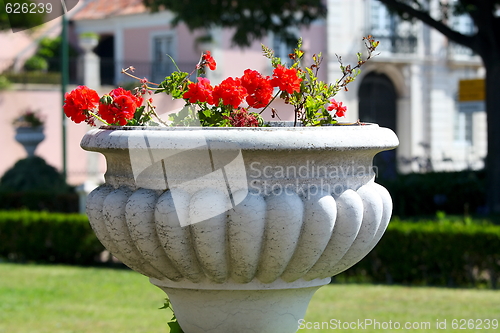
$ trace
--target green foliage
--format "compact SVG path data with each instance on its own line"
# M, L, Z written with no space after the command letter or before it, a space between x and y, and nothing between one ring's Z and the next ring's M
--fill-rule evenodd
M296 38L289 28L294 27L309 26L313 21L326 17L326 6L322 0L303 0L291 1L283 0L261 1L233 0L235 1L214 0L209 3L196 0L186 0L182 1L172 0L144 0L144 4L155 11L166 8L175 13L174 23L185 22L190 29L208 29L215 26L226 28L234 28L233 43L239 46L249 46L252 41L261 39L272 32L279 36L291 45L295 44Z
M163 92L167 94L172 96L172 98L177 99L182 99L183 95L186 90L189 83L189 74L185 72L175 71L170 76L166 77L164 81L159 85L159 89L154 92L159 93Z
M173 126L196 126L219 127L223 127L230 126L228 119L224 117L230 115L229 111L221 108L218 108L214 110L208 108L205 102L205 105L201 105L200 110L197 109L195 105L191 105L185 106L182 110L177 113L171 114L169 115L169 119L172 123Z
M38 110L33 110L29 108L26 109L26 110L22 112L20 116L13 121L13 125L16 127L33 127L31 128L43 126L44 122L43 117L40 115Z
M45 37L40 40L35 56L43 58L48 62L48 70L52 72L60 72L60 61L53 61L61 58L61 36L53 38ZM68 53L69 57L76 57L79 53L69 44Z
M4 74L7 79L12 83L33 84L60 84L61 80L61 76L60 73L52 72L19 72L17 73L11 72Z
M99 39L99 35L93 32L84 32L79 35L80 38Z
M85 215L22 211L0 211L0 257L15 261L23 262L28 261L79 264L88 264L93 263L96 256L103 251L103 247L95 236Z
M28 71L46 71L49 67L48 63L46 59L40 56L36 55L35 55L26 60L24 64L24 69Z
M30 190L28 191L0 191L0 210L25 209L35 211L62 212L63 213L75 213L79 211L79 197L77 193L55 193L52 191Z
M48 37L43 37L39 42L38 48L36 54L37 55L44 58L58 58L60 54L61 40L61 38L59 37L52 38Z
M0 91L8 89L11 85L11 83L7 77L3 75L0 75Z
M173 309L170 301L168 297L165 300L164 305L160 308L158 309L167 309L171 311L173 316L172 317L168 322L169 332L172 333L183 333L183 331L178 322Z
M462 171L460 172L434 172L422 174L411 174L399 175L394 179L379 179L376 181L387 188L393 198L394 208L393 214L401 217L410 216L426 215L431 216L435 215L437 211L443 211L449 214L467 214L479 212L484 209L486 202L486 194L485 171Z
M157 126L158 124L153 122L151 113L147 112L144 111L146 111L146 107L144 106L140 106L142 107L137 108L133 118L127 121L127 126L139 126L147 124L149 126Z
M455 221L442 215L439 220L402 221L397 219L391 222L382 239L370 254L350 270L342 275L347 276L366 276L370 281L379 283L418 284L450 286L474 286L480 284L496 288L500 274L500 226L481 221L474 223L470 220Z
M68 185L60 173L53 167L49 165L40 157L34 156L19 161L0 178L0 209L20 209L41 210L63 212L77 212L79 205L78 195L74 192L74 188Z
M312 56L313 64L309 67L302 69L300 65L303 60L304 52L302 49L302 39L299 39L296 47L290 57L293 61L291 68L295 68L299 70L299 75L302 79L300 92L295 92L289 96L284 97L286 102L294 106L296 118L301 121L304 126L318 126L328 124L334 124L338 122L325 107L330 103L330 99L340 90L339 84L328 84L317 79L317 75L322 61L321 54ZM270 59L274 67L281 63L281 59L274 57L274 52L270 53L268 49L263 47L263 51L265 55L271 55Z
M177 113L175 113L169 114L169 120L174 124L180 126L194 126L198 124L199 122L194 107L184 107L182 110Z
M304 52L302 49L302 39L298 40L297 46L289 56L293 63L290 68L297 69L299 77L302 79L300 92L294 92L290 94L282 92L281 96L285 101L285 103L290 104L294 107L295 119L299 121L305 126L317 126L333 124L337 123L333 113L328 111L326 106L330 104L333 97L343 88L347 90L346 86L353 81L360 72L359 68L371 58L379 42L372 39L372 36L363 37L368 54L367 58L363 60L359 52L357 64L353 66L350 65L344 66L340 57L338 59L342 73L342 77L333 84L329 84L319 80L317 76L322 62L322 53L312 55L313 65L302 67ZM263 53L271 62L275 68L282 63L281 59L274 56L274 51L265 46L262 46Z

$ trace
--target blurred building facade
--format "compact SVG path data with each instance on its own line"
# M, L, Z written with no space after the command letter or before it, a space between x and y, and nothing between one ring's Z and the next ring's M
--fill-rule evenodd
M459 112L458 86L459 80L479 78L485 75L479 58L465 49L450 43L443 35L419 22L405 22L390 13L377 0L327 0L328 14L326 19L315 22L308 28L291 30L299 37L303 37L306 57L321 52L324 56L322 79L334 82L341 76L336 54L341 55L344 64L357 62L356 53L364 49L362 37L370 34L380 42L377 56L365 65L360 75L349 87L349 91L339 93L338 98L348 106L346 121L374 122L394 130L400 138L400 146L396 151L382 154L377 161L389 175L399 170L403 172L448 171L483 167L483 160L486 154L486 113L480 109L469 112ZM261 54L260 42L270 46L285 58L290 49L275 36L271 35L245 49L234 48L231 43L232 30L228 29L215 29L191 32L185 25L171 26L173 14L167 11L150 14L139 0L87 0L70 15L75 45L81 33L96 33L100 38L92 52L99 58L99 66L92 67L99 79L87 83L81 74L73 84L86 84L102 93L110 90L112 85L127 83L130 79L120 72L129 65L136 68L135 75L158 83L175 69L167 54L173 57L181 70L190 72L198 62L201 52L209 49L219 65L217 70L208 74L214 84L228 76L240 76L247 67L271 74L270 64ZM90 153L78 153L80 136L88 129L82 124L78 129L70 124L68 136L69 159L73 153L79 162L68 170L69 181L76 184L89 177L96 179L105 169L104 162ZM48 146L40 145L39 154L53 155L47 159L60 168L60 135L55 124L60 124L61 110L57 105L62 97L53 89L46 92L46 102L36 103L33 107L40 107L51 123L54 138ZM32 97L20 98L21 90L0 92L1 126L6 128L8 117L14 118L18 109L34 101ZM472 33L473 26L466 16L451 18L451 25L465 33ZM157 99L158 110L171 111L182 106L165 96ZM22 150L15 148L8 159L0 162L0 173L4 172L14 158L22 158ZM7 129L0 131L7 146L16 144ZM282 106L284 111L279 115L283 119L291 119L291 111ZM24 94L35 94L24 88ZM38 101L45 100L39 96Z
M485 77L480 59L467 49L451 43L442 34L418 21L406 22L391 13L377 0L356 0L352 1L330 0L328 4L327 41L329 55L340 54L351 54L360 48L359 35L371 34L380 42L379 55L368 63L347 94L341 96L349 106L349 112L365 122L375 122L395 130L400 140L400 146L392 157L390 152L384 158L390 160L395 158L400 171L407 172L446 171L483 168L486 154L486 113L480 108L467 113L459 111L458 89L460 80ZM466 34L472 34L474 28L469 16L450 17L450 24L459 31ZM335 57L329 57L329 74L335 73L338 66ZM435 7L430 10L438 11L437 1L431 2Z

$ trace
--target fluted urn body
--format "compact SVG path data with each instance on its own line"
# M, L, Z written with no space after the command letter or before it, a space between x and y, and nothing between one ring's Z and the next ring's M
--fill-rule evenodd
M87 210L90 222L99 239L108 250L132 269L149 277L151 282L164 290L170 298L180 324L186 333L205 332L233 332L288 333L295 332L313 293L333 276L349 268L363 258L381 238L390 219L392 203L389 193L374 181L373 158L378 152L396 147L399 141L391 130L372 125L355 125L312 128L297 127L289 128L106 128L93 130L86 134L81 144L84 149L103 153L107 162L106 183L92 192L87 201Z

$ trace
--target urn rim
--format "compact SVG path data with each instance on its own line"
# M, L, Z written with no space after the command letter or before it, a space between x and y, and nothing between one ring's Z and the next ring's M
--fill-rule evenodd
M112 149L126 150L130 148L129 142L130 138L139 137L157 138L168 137L170 143L190 140L194 137L203 137L209 142L231 142L243 150L332 150L343 151L357 149L364 150L381 151L394 149L400 144L396 135L391 129L380 127L376 124L366 124L364 125L349 125L310 127L171 127L149 126L144 127L134 126L104 126L97 129L93 129L86 133L81 142L81 146L84 150L93 151L100 151ZM159 150L165 147L148 147Z

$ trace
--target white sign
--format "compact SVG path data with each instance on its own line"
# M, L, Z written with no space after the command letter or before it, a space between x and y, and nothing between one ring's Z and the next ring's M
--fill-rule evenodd
M478 112L485 111L485 105L484 101L472 101L470 102L459 102L458 104L459 112L468 113Z

